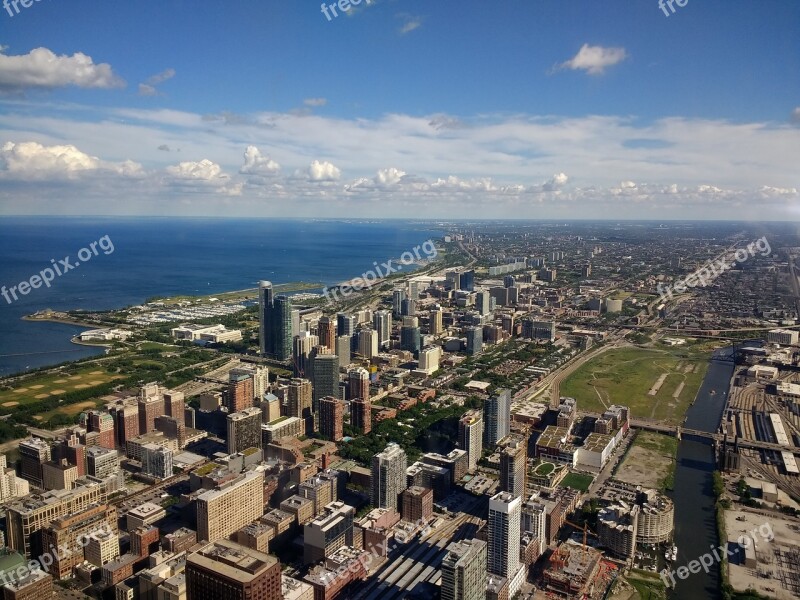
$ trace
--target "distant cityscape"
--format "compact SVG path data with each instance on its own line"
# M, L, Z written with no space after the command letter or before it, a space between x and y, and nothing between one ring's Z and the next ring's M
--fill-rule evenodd
M293 293L262 279L255 289L213 297L163 298L116 311L40 311L28 318L82 324L76 343L103 346L106 354L0 379L2 417L0 581L5 599L110 598L117 600L349 600L434 599L451 600L680 598L692 574L717 574L729 599L748 590L779 599L800 598L800 269L800 240L784 226L723 223L475 223L443 223L434 258L336 296L303 286ZM689 284L694 273L721 256L737 256L719 276Z

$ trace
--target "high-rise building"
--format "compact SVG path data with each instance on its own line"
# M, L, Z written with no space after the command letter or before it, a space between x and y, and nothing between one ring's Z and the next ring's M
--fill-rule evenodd
M15 498L28 495L30 491L30 485L28 481L17 476L14 468L7 467L7 460L5 455L0 455L0 502L5 503Z
M286 389L286 416L295 417L306 420L313 417L312 412L313 401L312 384L309 379L299 378L294 378L289 383Z
M487 447L493 448L499 440L506 436L510 431L511 392L507 389L499 389L485 402L485 426Z
M471 471L475 470L481 457L483 449L483 435L484 423L482 411L476 410L470 410L462 416L459 422L458 439L458 447L467 452L468 458L468 469Z
M370 359L379 353L378 332L372 329L364 328L358 331L358 353L365 358Z
M262 410L257 407L250 407L238 412L227 415L227 449L229 454L233 454L244 451L248 448L261 448L261 439Z
M418 523L422 521L427 521L433 516L433 490L429 488L417 486L411 486L402 492L402 519L411 523Z
M113 409L116 421L116 432L118 445L125 449L127 442L139 436L140 434L138 405L134 403L128 403L120 405L114 406Z
M344 437L343 430L344 404L338 397L330 396L324 396L319 401L319 431L321 435L332 441L339 441Z
M142 446L142 472L153 477L161 479L165 479L173 475L173 450L161 445L155 444L146 444Z
M447 552L441 564L442 577L441 582L441 600L485 600L486 596L487 558L487 543L478 539L472 539L459 542L453 542L447 548Z
M324 507L323 512L311 521L305 524L303 533L304 549L304 561L307 565L322 560L344 546L353 546L353 522L355 511L353 507L341 502L332 502Z
M525 436L516 434L508 434L497 443L500 450L500 483L499 490L508 492L515 496L526 496L527 456L527 440Z
M491 313L491 296L489 292L485 290L483 290L476 293L476 307L482 317Z
M187 600L283 600L281 577L281 565L277 558L272 556L227 540L219 540L205 546L196 552L187 555L185 571Z
M117 473L120 467L120 463L119 456L116 450L105 448L98 446L90 446L87 450L87 473L91 476L100 479L104 479L110 475Z
M330 317L324 316L319 319L318 326L318 335L320 344L327 347L331 352L335 352L336 326L333 320Z
M474 277L475 273L474 269L463 270L460 276L461 285L461 289L471 292L474 291Z
M417 305L417 301L410 298L406 298L401 301L401 316L416 316Z
M547 507L538 501L534 496L522 504L521 527L521 532L531 532L539 541L539 550L538 554L541 556L545 550L547 533Z
M524 581L524 569L520 563L521 506L522 499L507 492L499 492L489 500L487 568L488 572L506 578L509 582L509 597L513 596L518 591L522 581L517 581L521 577Z
M337 337L336 344L336 350L335 354L339 357L339 364L344 367L350 364L351 360L352 338L348 336L342 335Z
M253 365L248 365L231 369L229 376L248 375L252 378L253 384L253 399L261 401L264 395L268 392L269 384L269 370L267 366Z
M439 369L440 360L442 356L442 350L441 346L429 346L420 350L418 362L419 370L424 372L430 375Z
M300 334L294 338L293 347L293 371L295 376L303 377L307 377L309 372L309 367L308 362L311 352L314 347L319 345L319 337L308 332L300 332Z
M230 534L261 517L264 513L264 471L250 471L241 475L236 479L225 484L223 488L206 492L197 497L197 536L199 540L215 541L227 538Z
M156 383L152 383L146 385L141 388L138 400L139 424L139 429L141 434L148 433L155 430L155 418L166 414L164 397L162 391Z
M406 488L407 454L397 443L390 443L383 451L374 455L372 460L371 477L371 503L378 508L389 508L397 510L398 506L398 497Z
M321 397L328 396L339 397L339 359L337 355L331 354L318 354L311 360L311 377L313 392L313 399L316 404Z
M392 329L392 315L390 311L386 310L379 310L374 313L373 320L373 325L378 334L378 344L380 349L385 349L389 347Z
M402 315L402 302L406 297L406 293L404 289L398 289L393 290L393 312L394 316L399 317Z
M465 332L466 334L466 352L470 355L476 355L482 352L483 340L483 328L481 327L474 326L466 328Z
M275 296L272 283L267 281L261 281L259 285L260 346L261 354L281 361L290 360L292 353L292 310L290 298L283 295Z
M43 465L52 459L51 449L49 444L44 440L32 437L19 443L19 450L21 466L20 473L21 477L25 479L35 486L42 487L43 483Z
M429 317L429 333L432 335L438 335L442 333L443 329L443 312L441 307L437 306L430 310Z
M224 395L224 402L230 413L239 412L254 405L254 380L252 375L248 373L235 373L231 372L229 376L229 382Z
M414 316L404 316L401 329L401 349L409 351L416 355L421 348L421 339L418 318Z
M338 336L347 336L352 339L356 333L357 319L355 315L350 315L343 313L338 313L337 318Z
M98 410L91 410L80 414L80 424L89 432L98 432L99 436L97 441L97 445L106 448L112 449L116 447L115 429L113 416L109 413Z
M369 399L356 399L351 402L351 425L365 434L369 433L371 430L371 403Z
M3 596L4 600L49 600L54 596L53 580L52 576L41 570L28 571L26 575L18 579L13 579L4 585L3 592Z
M349 392L348 399L369 399L370 395L370 376L368 371L362 367L356 367L348 371L348 386Z
M185 396L183 392L171 390L167 390L163 392L165 408L165 414L175 419L181 424L185 424Z

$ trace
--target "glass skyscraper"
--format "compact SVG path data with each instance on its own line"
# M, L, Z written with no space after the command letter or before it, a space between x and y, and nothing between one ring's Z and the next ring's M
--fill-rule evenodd
M260 325L259 332L260 352L262 356L270 357L282 361L289 360L292 355L292 309L290 299L284 295L275 296L272 283L268 281L261 281L259 285L259 315Z

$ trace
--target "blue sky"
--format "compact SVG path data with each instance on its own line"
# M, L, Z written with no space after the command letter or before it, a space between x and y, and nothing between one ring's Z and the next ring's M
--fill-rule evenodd
M431 217L450 216L456 208L469 217L595 216L657 218L797 218L800 144L800 3L693 0L666 17L656 0L628 1L542 0L459 3L449 1L373 0L328 21L315 1L244 0L140 3L118 0L40 0L14 14L0 12L0 214L249 214L284 216L406 216L423 208Z

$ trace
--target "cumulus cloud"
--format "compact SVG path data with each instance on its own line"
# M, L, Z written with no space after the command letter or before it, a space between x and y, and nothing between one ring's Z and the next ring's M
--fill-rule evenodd
M246 148L244 155L244 163L239 172L242 174L267 175L271 175L280 171L280 165L268 156L263 155L256 146L251 145Z
M317 160L314 160L307 170L308 180L317 182L334 181L339 180L341 174L339 169L334 165L327 161L321 162Z
M626 49L619 47L612 47L592 46L588 44L584 44L576 55L571 59L556 66L554 70L570 69L571 70L582 70L591 75L600 75L604 73L607 68L615 65L625 60L628 56Z
M104 171L122 176L136 176L142 173L141 166L133 161L126 161L118 163L103 161L96 157L86 154L73 145L60 145L46 146L36 142L25 142L17 143L8 141L0 149L0 172L6 179L34 180L74 178L88 172Z
M79 52L72 55L57 55L47 48L40 47L32 50L27 54L11 56L4 54L4 50L0 50L0 90L49 89L70 86L85 88L111 88L124 87L125 82L114 73L110 65L106 63L95 64L90 56Z
M569 178L564 172L560 173L554 174L552 178L543 184L542 189L545 191L554 191L562 187L568 183Z
M319 107L327 105L327 99L322 97L317 97L315 98L308 98L304 99L304 105L311 107Z
M166 169L168 173L177 179L187 180L214 181L227 181L230 177L223 170L221 166L207 159L203 159L200 161L188 161L182 162L177 165L170 166Z

